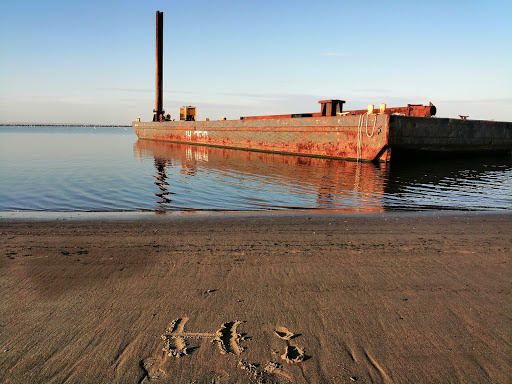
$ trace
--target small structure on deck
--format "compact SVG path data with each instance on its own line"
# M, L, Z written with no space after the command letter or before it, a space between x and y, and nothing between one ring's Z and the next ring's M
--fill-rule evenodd
M190 106L185 106L180 108L180 120L183 121L195 121L196 119L196 107Z

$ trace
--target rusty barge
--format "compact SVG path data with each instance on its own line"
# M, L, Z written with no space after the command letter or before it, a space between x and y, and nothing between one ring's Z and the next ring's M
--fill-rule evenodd
M512 123L479 120L436 118L436 107L431 104L426 106L409 104L405 107L389 108L382 103L377 110L371 104L365 110L343 111L344 100L321 100L320 112L282 115L254 116L241 117L237 120L212 120L196 121L196 107L181 107L180 121L172 121L163 109L163 12L156 12L156 85L155 106L152 122L134 121L132 126L139 139L210 146L233 149L361 161L385 162L391 160L391 153L396 151L420 154L431 153L471 154L476 153L512 152Z

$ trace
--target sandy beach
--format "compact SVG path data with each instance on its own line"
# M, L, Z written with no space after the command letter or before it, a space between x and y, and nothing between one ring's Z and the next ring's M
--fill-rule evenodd
M0 219L1 266L0 271L0 382L11 383L460 383L510 383L512 379L512 252L512 214L477 213L376 214L366 215L301 213L293 214L268 214L172 215L117 219L25 220L4 217Z

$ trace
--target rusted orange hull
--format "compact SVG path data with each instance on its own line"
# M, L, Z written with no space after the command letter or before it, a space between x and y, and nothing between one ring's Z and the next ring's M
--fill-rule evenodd
M133 128L139 139L144 139L238 149L331 158L366 161L373 161L386 160L385 153L387 149L389 130L389 115L372 115L368 116L332 116L253 120L188 121L140 122L133 122Z
M405 150L414 152L421 156L426 152L435 153L479 153L512 152L512 123L476 120L466 120L392 115L384 114L363 115L280 118L204 121L133 122L133 129L140 139L153 140L245 150L362 161L384 162L390 160L392 150Z

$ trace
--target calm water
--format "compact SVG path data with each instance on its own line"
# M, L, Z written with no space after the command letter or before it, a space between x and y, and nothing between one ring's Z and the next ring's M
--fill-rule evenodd
M0 211L169 211L192 210L252 210L311 209L369 212L396 210L512 210L512 162L510 157L397 163L375 165L341 161L239 151L145 141L139 141L130 128L30 127L0 127Z

